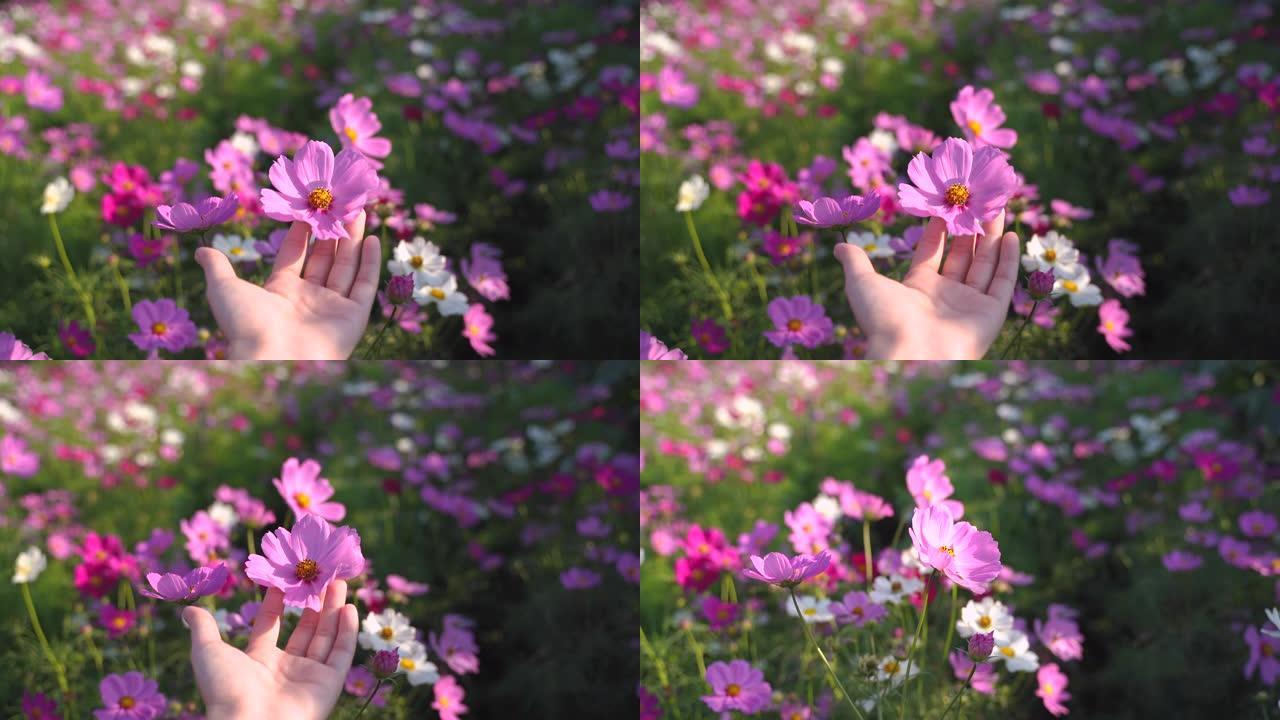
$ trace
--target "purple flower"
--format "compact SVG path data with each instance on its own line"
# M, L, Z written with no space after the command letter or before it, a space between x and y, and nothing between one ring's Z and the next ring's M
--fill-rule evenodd
M792 588L804 581L823 573L829 567L831 558L829 552L825 550L815 556L803 554L790 557L778 552L771 552L763 557L752 555L750 559L754 569L744 570L743 575L748 578L757 580L781 587Z
M1054 275L1052 271L1043 271L1037 270L1030 273L1027 278L1027 291L1029 296L1035 301L1040 301L1046 299L1051 295L1055 281Z
M199 567L182 576L175 573L148 573L146 578L152 589L140 586L139 590L144 596L169 602L191 602L201 597L214 594L222 589L230 573L224 562L212 567Z
M1270 199L1271 195L1269 191L1263 188L1244 185L1240 185L1230 190L1228 194L1229 199L1232 204L1238 207L1247 207L1263 205L1267 203Z
M380 650L375 652L370 661L370 669L378 679L385 679L390 677L398 671L400 663L400 656L396 650Z
M351 239L343 224L365 206L369 195L380 185L377 173L364 155L353 149L343 149L335 158L331 147L324 142L308 141L295 155L292 161L280 155L269 170L269 177L275 189L262 189L260 197L264 214L280 222L302 221L310 225L316 239Z
M829 197L821 197L814 201L802 200L797 202L795 219L796 223L822 228L849 226L873 216L881 207L881 196L874 190L864 196L852 195L838 201Z
M387 301L393 305L402 305L408 302L412 299L414 288L414 282L412 274L392 276L388 281L386 291Z
M320 611L323 591L334 579L349 579L363 572L365 564L358 533L350 527L332 525L318 516L310 513L301 516L291 529L278 528L262 538L262 554L250 555L245 564L245 575L261 586L277 588L283 592L285 605Z
M628 209L632 204L632 198L624 194L607 190L601 190L589 196L589 202L592 208L597 212L619 212Z
M132 316L141 331L128 336L139 349L150 351L154 354L161 349L171 352L178 352L195 344L197 329L186 310L179 307L172 299L164 298L156 301L140 301L133 306Z
M46 360L50 359L46 353L36 353L28 346L9 332L0 332L0 360Z
M50 112L55 112L61 109L63 105L63 97L62 90L51 83L49 77L33 69L28 71L23 81L23 90L27 103L33 108Z
M471 259L462 259L461 264L462 273L468 282L481 296L491 301L504 300L509 298L509 289L505 272L500 259L501 251L494 246L480 242L471 245Z
M156 208L157 219L154 224L156 228L183 233L199 230L225 223L233 217L239 208L239 197L232 193L223 198L213 196L197 201L194 205L182 202L172 206L161 205Z
M869 622L876 622L888 615L885 607L871 600L867 593L860 591L854 591L845 595L842 601L833 603L830 608L839 624L852 624L856 627L860 627Z
M966 140L949 137L929 156L919 152L908 164L908 172L911 182L899 184L899 201L904 211L918 217L941 217L946 223L948 232L957 235L983 233L981 223L991 220L1003 209L1018 186L1018 178L1002 151L991 146L974 149Z
M650 334L642 330L640 334L640 360L688 360L687 354L677 348L670 348L664 343Z
M994 633L976 633L970 636L967 650L969 659L978 662L985 660L990 657L995 645L994 638Z
M583 589L588 589L596 586L601 582L601 578L600 574L584 568L576 567L572 567L561 573L560 580L563 587L570 590Z
M100 692L104 707L93 711L96 720L150 720L164 716L168 708L165 696L159 692L157 682L144 676L142 673L134 671L122 674L113 674L105 676L100 683Z
M1193 570L1201 566L1203 560L1196 554L1180 550L1174 550L1162 556L1162 561L1164 565L1169 572L1180 572Z
M825 310L822 305L812 302L808 296L795 296L790 298L780 297L770 301L767 310L770 318L774 323L775 329L764 333L765 338L778 347L784 347L796 343L808 348L813 348L831 340L834 322L825 315Z

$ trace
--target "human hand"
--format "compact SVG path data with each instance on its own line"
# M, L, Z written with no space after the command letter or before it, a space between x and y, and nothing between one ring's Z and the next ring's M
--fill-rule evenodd
M381 266L381 248L377 237L363 238L366 214L362 211L344 226L351 240L317 240L308 252L308 224L295 221L281 245L270 276L262 287L239 278L227 256L212 248L198 248L194 257L205 271L208 299L215 319L229 341L228 356L232 359L348 359L366 330L377 289Z
M1020 250L1018 236L1011 232L1003 235L1004 211L984 225L984 235L976 240L973 235L953 237L951 253L943 260L946 231L944 220L931 218L918 244L910 267L902 283L879 274L862 247L841 242L834 251L845 272L845 293L859 325L869 340L867 359L981 359L997 336L1006 318L1018 276Z
M292 720L320 720L327 717L336 704L351 665L357 643L358 621L356 606L346 603L347 583L336 579L325 588L322 611L305 610L283 651L276 646L284 604L282 590L270 588L256 616L245 652L223 641L214 618L205 609L195 606L185 608L182 618L191 629L191 662L209 720L244 720L250 718L288 718Z

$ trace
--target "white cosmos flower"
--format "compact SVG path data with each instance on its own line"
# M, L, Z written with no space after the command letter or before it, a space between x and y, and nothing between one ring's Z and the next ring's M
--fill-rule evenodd
M427 684L433 684L440 678L436 665L427 660L427 654L425 646L417 640L403 644L396 649L401 658L399 669L405 673L411 685L416 686Z
M708 183L699 175L694 175L683 182L679 187L677 202L675 209L679 212L689 212L698 210L708 197L710 190Z
M1035 672L1039 667L1038 656L1030 650L1030 642L1026 634L1017 630L1011 630L1003 640L997 638L991 657L993 661L1003 661L1010 672Z
M380 613L370 613L363 621L359 641L361 647L372 650L392 650L415 639L415 631L406 616L393 609L387 609Z
M881 604L897 603L901 602L923 588L923 582L916 578L911 578L894 574L887 577L883 576L877 577L873 583L872 589L869 595L872 601Z
M1099 305L1102 301L1101 290L1097 285L1091 283L1090 275L1085 265L1076 265L1074 271L1066 275L1060 275L1056 278L1053 290L1054 294L1065 295L1070 299L1072 305L1078 307Z
M62 212L67 207L74 196L75 192L67 178L59 177L47 185L43 193L41 209L41 214L53 214Z
M1079 262L1079 252L1071 240L1055 231L1049 231L1043 236L1036 234L1028 241L1025 254L1022 258L1023 269L1028 272L1037 271L1052 272L1056 276L1060 277L1074 272Z
M896 253L890 246L890 237L885 234L878 235L871 232L850 231L847 236L847 242L861 247L869 257L874 258L892 257Z
M23 584L33 582L47 568L47 560L45 555L39 547L32 546L18 555L15 565L15 572L11 581L16 584Z
M256 156L259 150L259 144L254 136L243 132L238 131L231 137L230 144L234 148L247 158L252 159Z
M421 274L425 276L436 277L442 275L445 271L445 258L441 255L437 246L421 237L416 237L411 241L400 241L394 250L392 259L388 261L388 269L392 275Z
M812 505L815 511L820 515L833 523L840 518L843 514L840 503L836 498L824 494L820 494L813 500Z
M1013 628L1013 616L1002 603L991 597L978 601L970 600L961 610L960 618L956 624L956 631L960 638L968 638L975 634L994 633L997 639L1005 639Z
M215 249L223 253L234 263L241 263L254 262L262 258L257 250L253 238L245 238L235 234L229 235L215 234L212 239L211 244Z
M897 686L910 677L917 675L919 671L918 662L912 662L908 675L907 662L892 655L887 655L877 663L874 679L878 681L889 681L893 686Z
M459 291L456 278L452 273L445 273L444 277L420 277L415 273L415 283L422 282L414 291L414 299L420 305L435 304L441 316L460 315L465 314L469 307L469 303L465 295Z
M233 506L229 504L221 502L214 502L208 509L208 513L211 519L224 528L230 530L238 523L239 517Z
M1272 624L1272 628L1264 628L1261 633L1274 637L1280 638L1280 609L1273 608L1265 611L1265 614Z
M835 618L833 613L830 609L831 601L826 599L803 595L797 595L796 599L800 610L800 615L806 623L834 622ZM793 617L797 616L795 604L789 602L785 604L787 613Z

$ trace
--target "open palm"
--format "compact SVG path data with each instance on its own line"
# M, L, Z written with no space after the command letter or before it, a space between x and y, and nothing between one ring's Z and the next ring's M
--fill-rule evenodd
M199 248L194 257L205 271L209 303L216 321L228 339L230 359L286 360L291 359L348 359L364 333L377 292L382 253L377 237L364 238L365 215L363 211L345 225L350 239L308 241L308 224L294 222L282 243L270 276L262 287L239 278L226 255L211 248Z
M951 250L943 263L946 230L944 221L933 217L926 227L902 283L879 274L862 248L843 242L834 251L845 272L847 299L868 341L868 359L981 359L997 336L1006 318L1018 276L1020 250L1018 236L1011 232L1004 235L1004 212L985 225L983 237L961 236L953 237Z
M334 707L343 688L357 646L358 618L355 606L346 603L347 583L337 579L326 588L321 612L306 609L283 651L277 647L284 596L278 588L269 590L257 614L244 652L223 641L214 618L206 610L192 605L182 614L192 633L191 660L199 690L204 699L209 720L238 720L250 718L288 718L292 720L318 720L327 717Z

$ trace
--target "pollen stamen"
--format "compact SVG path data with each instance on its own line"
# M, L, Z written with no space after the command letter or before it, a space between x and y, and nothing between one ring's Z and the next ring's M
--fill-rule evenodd
M310 581L315 579L319 573L319 569L317 563L313 559L307 558L296 564L296 579L304 581Z
M333 194L329 189L321 187L313 190L309 193L308 198L309 205L314 209L319 210L327 210L331 205L333 201Z
M959 206L964 205L970 200L970 190L966 185L959 183L954 183L948 187L945 193L945 201L952 206Z

